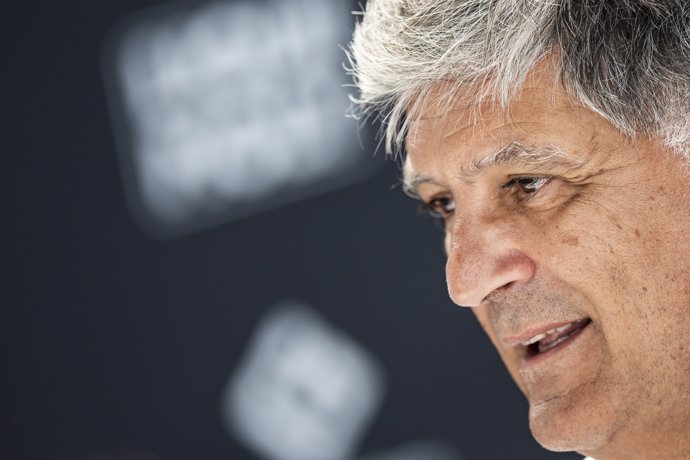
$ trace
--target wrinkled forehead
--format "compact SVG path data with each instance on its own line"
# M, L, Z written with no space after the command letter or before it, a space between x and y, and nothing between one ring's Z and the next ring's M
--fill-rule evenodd
M450 168L456 178L470 179L480 171L496 166L508 166L531 170L546 166L563 170L581 167L592 158L599 140L615 137L617 133L607 121L582 105L574 105L565 96L552 93L550 89L534 85L524 88L506 110L497 104L476 108L472 106L457 104L447 109L432 105L423 113L409 122L405 145L406 154L402 165L405 189L414 193L417 184L434 182L433 178L440 180L447 175Z
M409 152L417 148L428 148L432 142L439 142L465 130L477 131L483 127L490 129L498 125L510 124L514 121L512 115L514 110L527 107L530 109L560 106L560 108L568 110L582 107L581 103L574 99L569 92L564 90L554 66L553 59L545 59L532 68L511 93L509 100L499 100L499 95L487 93L486 86L480 82L472 85L465 85L450 81L440 82L432 85L407 104L405 115L406 120L405 151Z
M433 170L440 166L438 159L448 154L449 149L457 154L467 151L477 153L481 146L492 137L486 133L495 127L509 123L508 111L493 109L490 120L483 116L481 110L466 104L457 103L448 107L444 107L431 101L418 116L409 121L404 144L403 177L406 190L413 192L419 182L429 182L428 174L433 175ZM484 115L488 114L487 110Z

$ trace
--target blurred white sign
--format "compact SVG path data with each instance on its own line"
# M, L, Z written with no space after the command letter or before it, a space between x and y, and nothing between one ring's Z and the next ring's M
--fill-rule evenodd
M344 55L337 45L348 42L352 20L347 0L315 0L213 1L200 4L174 4L141 13L121 23L110 35L104 53L104 73L131 206L137 220L158 236L174 236L223 221L237 218L353 182L367 175L374 166L371 155L358 147L355 122L345 117L348 102L342 63Z
M227 426L238 439L262 458L268 460L343 460L351 457L382 400L383 392L382 371L370 354L342 332L337 330L309 308L298 304L282 304L273 310L261 323L242 361L229 382L222 401L222 413Z

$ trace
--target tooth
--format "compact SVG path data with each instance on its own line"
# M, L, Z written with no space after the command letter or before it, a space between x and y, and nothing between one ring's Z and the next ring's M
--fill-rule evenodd
M544 338L548 334L544 333L542 333L533 337L529 340L525 342L521 342L523 346L527 346L532 344Z
M541 353L550 349L561 343L566 340L571 336L568 335L563 337L559 338L553 342L545 346L540 343L539 346L539 352Z
M548 335L555 333L559 333L571 327L575 323L569 323L562 326L552 329L548 330L533 337L527 341L520 343L524 346L528 346L542 339Z
M557 328L556 329L557 332L561 332L572 326L573 323L569 323L565 325Z

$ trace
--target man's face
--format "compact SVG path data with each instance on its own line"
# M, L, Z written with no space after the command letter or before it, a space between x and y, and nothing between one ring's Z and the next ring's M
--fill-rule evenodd
M435 212L442 215L446 230L447 280L450 296L457 305L470 306L529 402L530 429L541 444L553 450L576 450L590 455L635 458L642 454L640 445L659 449L674 436L690 433L690 186L686 162L651 139L627 140L604 119L567 98L561 90L546 84L553 78L532 76L511 106L508 114L485 107L478 118L458 104L453 111L435 112L432 106L409 129L404 180Z

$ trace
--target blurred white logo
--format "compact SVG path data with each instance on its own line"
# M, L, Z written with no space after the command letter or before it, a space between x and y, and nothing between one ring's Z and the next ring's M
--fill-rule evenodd
M337 45L348 41L351 19L347 2L327 0L271 0L259 2L244 0L239 2L217 1L194 6L165 6L134 16L115 29L107 43L104 63L110 104L129 195L136 218L155 234L173 236L217 222L240 217L355 181L374 168L370 153L362 152L356 142L356 124L345 117L348 102L341 62L344 56Z
M383 377L379 366L368 352L343 333L327 323L314 311L301 304L280 304L262 321L243 360L229 382L223 398L222 411L226 424L236 437L263 458L271 460L343 460L351 457L382 400L383 394Z

